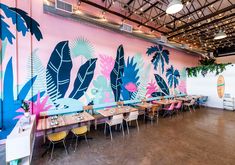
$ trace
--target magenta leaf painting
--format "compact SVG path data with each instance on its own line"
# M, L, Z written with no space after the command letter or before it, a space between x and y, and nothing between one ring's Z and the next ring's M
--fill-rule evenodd
M126 84L125 87L127 90L127 91L132 92L136 92L137 91L137 87L135 83L130 82Z
M101 67L101 73L104 74L102 75L108 79L106 80L110 80L110 74L114 66L115 60L110 56L104 55L100 55Z
M151 94L155 92L157 92L157 86L155 81L151 80L151 82L149 82L147 88L146 97L149 97L147 98L151 97Z
M46 96L41 102L40 96L40 92L38 92L37 98L36 102L32 103L33 109L33 114L37 115L36 116L36 120L37 122L40 114L40 112L48 111L52 106L53 105L46 105L48 100L49 96Z

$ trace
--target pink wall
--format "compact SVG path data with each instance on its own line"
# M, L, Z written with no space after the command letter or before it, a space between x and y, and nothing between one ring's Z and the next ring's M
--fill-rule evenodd
M111 56L115 59L117 48L121 43L124 47L125 55L125 60L129 56L133 56L137 54L141 54L146 66L151 63L152 56L148 57L146 53L147 48L155 44L153 44L137 38L113 32L113 31L101 28L94 25L77 22L57 16L46 14L43 11L43 0L33 1L31 9L29 1L17 1L17 7L22 9L29 13L40 25L43 36L43 40L37 41L34 36L32 37L28 34L24 37L18 33L17 40L15 40L13 45L8 44L6 53L8 59L13 56L15 75L16 84L23 84L29 77L30 68L29 65L31 51L38 49L38 53L37 54L41 60L42 64L46 67L47 63L54 48L58 42L68 40L70 44L77 38L82 37L89 41L94 48L94 56L99 58L99 54ZM170 62L169 66L165 66L166 68L172 65L177 69L181 71L184 67L195 66L198 62L198 58L189 54L170 48L164 48L170 50ZM77 67L73 67L71 77L72 81L75 79L77 70L80 65L85 62L84 58L80 57L73 60L73 65ZM153 73L158 73L153 69L153 65L151 65L151 70L149 74L149 80L154 79ZM13 1L7 1L5 0L2 2L12 7L16 5ZM99 74L100 66L99 60L98 59L96 73ZM4 69L8 60L4 60L2 68ZM71 91L72 83L69 88ZM17 90L19 91L20 86ZM14 30L13 25L12 28Z
M99 55L105 55L114 60L116 57L117 49L122 43L125 54L125 64L127 61L128 57L133 57L134 61L137 65L136 69L139 69L138 75L140 84L139 89L142 88L146 89L149 82L155 82L154 74L156 73L161 75L166 80L165 73L163 74L159 71L154 70L151 61L153 56L147 56L146 52L149 47L155 44L124 34L124 35L86 23L78 22L57 16L46 14L43 11L43 0L32 1L32 8L29 0L18 0L17 5L12 1L4 0L1 2L10 6L15 6L25 11L40 24L40 29L44 38L40 41L36 41L35 36L31 36L29 32L24 38L21 33L16 33L15 25L11 25L11 21L6 21L9 23L11 31L17 36L12 45L8 44L6 51L6 56L0 69L4 71L9 60L12 56L13 61L14 83L14 90L15 98L25 83L32 78L31 70L40 67L44 68L44 74L36 72L32 75L38 74L35 82L33 85L33 91L29 92L26 99L28 99L37 93L39 88L46 91L44 98L47 94L46 83L45 85L46 68L51 54L55 47L59 42L68 40L71 49L76 38L84 38L90 46L92 46L94 51L91 58L98 58L93 78L85 94L78 100L68 98L69 93L71 93L78 70L82 64L84 64L88 59L81 55L77 57L72 57L72 61L73 65L70 78L70 84L65 96L62 101L71 104L73 109L78 105L85 105L89 102L89 98L93 98L99 100L98 98L106 92L111 92L106 96L112 99L112 90L110 89L102 89L100 95L92 93L92 89L96 89L95 82L99 76L103 76L101 72L102 68L101 69L102 61ZM198 57L176 50L170 48L164 47L164 49L168 49L170 53L169 65L165 65L165 70L172 65L181 72L186 67L198 65ZM31 62L31 52L37 49L37 61ZM185 77L181 76L180 84L178 88L181 86L185 87ZM110 81L108 78L106 82L110 88ZM49 98L48 104L52 104L52 102ZM71 50L71 55L73 55L72 48ZM147 69L150 65L150 70ZM3 78L1 82L3 84ZM142 96L146 95L142 93Z

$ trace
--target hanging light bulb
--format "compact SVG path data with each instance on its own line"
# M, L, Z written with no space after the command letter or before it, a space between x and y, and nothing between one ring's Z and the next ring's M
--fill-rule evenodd
M183 9L183 5L181 1L179 0L172 0L168 5L166 11L167 14L174 14L178 12Z

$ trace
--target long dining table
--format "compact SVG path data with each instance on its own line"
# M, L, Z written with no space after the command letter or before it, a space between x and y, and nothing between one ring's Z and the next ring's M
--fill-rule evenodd
M130 106L121 106L119 107L113 107L102 110L100 110L96 111L102 115L102 116L106 117L110 117L115 115L128 113L136 111L138 111L138 109Z
M48 130L54 130L54 129L68 126L82 123L89 122L95 119L93 116L86 112L82 112L80 113L66 114L64 115L44 117L44 118L38 120L37 130L39 131L43 131L44 135L44 144L46 141L46 135Z

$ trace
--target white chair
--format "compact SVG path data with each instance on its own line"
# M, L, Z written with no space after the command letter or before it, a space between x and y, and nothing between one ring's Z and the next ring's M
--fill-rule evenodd
M112 132L111 128L112 126L120 124L120 125L122 129L123 137L124 135L123 120L124 119L123 114L118 114L120 115L115 115L112 117L113 118L105 122L104 134L106 134L106 125L109 125L109 129L111 138L111 141L113 139L112 136Z
M137 111L133 111L135 112L130 112L129 115L124 118L124 119L126 123L128 133L129 135L129 128L128 123L135 120L136 122L137 128L139 132L138 118L139 112Z

